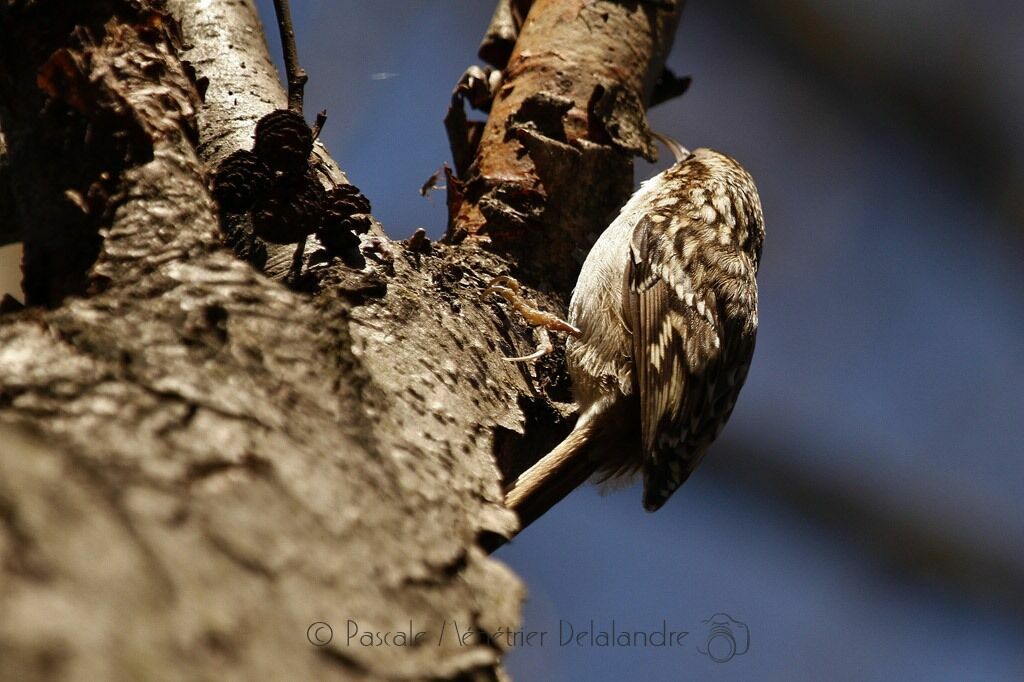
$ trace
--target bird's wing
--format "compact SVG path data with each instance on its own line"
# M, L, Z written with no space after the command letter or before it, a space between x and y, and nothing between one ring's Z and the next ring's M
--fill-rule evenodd
M625 277L624 303L631 328L635 388L640 400L642 444L644 456L644 507L653 512L689 477L730 413L753 351L753 339L735 326L743 321L727 319L721 301L722 293L714 264L706 261L701 248L686 248L687 239L708 239L685 212L673 209L670 213L653 213L640 219L633 231ZM723 377L721 368L730 369Z

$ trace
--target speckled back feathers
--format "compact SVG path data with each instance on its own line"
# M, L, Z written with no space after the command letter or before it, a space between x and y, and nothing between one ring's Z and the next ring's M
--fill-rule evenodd
M641 468L644 479L644 505L654 511L685 481L729 417L749 366L757 329L757 274L764 237L763 217L757 191L749 174L733 159L708 149L701 149L644 184L600 238L583 267L570 308L570 321L583 329L583 337L569 345L569 365L582 413L591 417L626 398L639 403L640 444L617 444L634 455L607 456L606 473L617 474ZM619 307L621 312L608 321L610 307Z

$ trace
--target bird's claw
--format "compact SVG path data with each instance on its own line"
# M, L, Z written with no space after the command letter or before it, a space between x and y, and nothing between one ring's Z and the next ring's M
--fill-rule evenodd
M517 280L510 276L499 276L492 279L481 295L481 299L486 299L490 294L495 293L505 298L529 325L540 328L541 343L535 352L525 356L504 359L510 362L532 362L552 352L554 348L547 331L563 332L576 337L581 336L581 331L574 326L554 315L539 309L520 294L521 286Z
M546 328L540 326L540 333L541 341L536 350L532 353L528 355L517 357L503 357L503 360L513 363L528 362L533 362L553 352L554 348Z

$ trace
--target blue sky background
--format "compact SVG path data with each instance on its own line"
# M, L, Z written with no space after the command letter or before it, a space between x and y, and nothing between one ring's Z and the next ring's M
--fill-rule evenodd
M645 514L636 488L602 497L590 486L577 491L498 554L529 586L524 628L551 631L545 646L518 648L506 660L518 680L1024 680L1024 403L1020 388L1024 365L1024 5L1014 1L814 0L690 0L669 64L695 80L689 93L650 112L653 125L691 147L712 146L739 158L758 180L768 228L761 274L761 328L753 368L734 416L707 461L661 512ZM494 6L467 0L294 1L301 59L311 75L306 108L330 110L323 139L394 238L404 238L421 226L438 237L446 221L443 193L423 200L416 190L449 155L442 122L452 86L470 63ZM590 620L624 629L683 629L691 633L682 649L558 647L559 620L584 628ZM696 651L705 636L701 620L722 611L750 627L749 652L718 664ZM638 161L638 181L662 168ZM257 0L265 18L273 17L271 0Z

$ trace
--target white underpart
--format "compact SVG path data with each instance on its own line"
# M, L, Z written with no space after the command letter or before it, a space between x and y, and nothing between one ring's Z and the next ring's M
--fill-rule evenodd
M632 390L630 378L631 342L622 315L624 277L632 235L636 225L644 215L648 215L653 195L663 185L663 172L644 182L625 205L618 216L604 231L591 249L583 265L569 305L569 322L584 333L579 339L570 339L567 344L569 368L573 383L574 394L582 412L603 397L612 398L615 393L629 394ZM613 385L599 381L602 376L614 378ZM617 324L609 325L608 319L615 319Z

